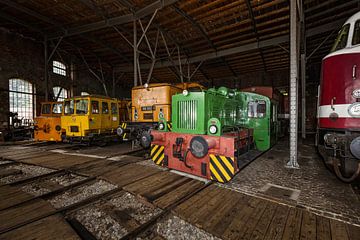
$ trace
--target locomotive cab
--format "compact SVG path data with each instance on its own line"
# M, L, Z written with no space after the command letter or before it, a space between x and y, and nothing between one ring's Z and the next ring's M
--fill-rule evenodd
M338 178L345 182L351 182L358 178L360 174L360 68L360 12L351 17L343 26L339 32L331 51L323 60L322 65L322 77L320 85L318 116L317 147L320 153L323 157L327 166L328 166L334 171Z
M36 117L34 121L34 139L37 141L53 141L57 142L62 141L63 136L65 133L61 126L61 115L63 106L63 102L42 102L41 105L41 109L40 116Z

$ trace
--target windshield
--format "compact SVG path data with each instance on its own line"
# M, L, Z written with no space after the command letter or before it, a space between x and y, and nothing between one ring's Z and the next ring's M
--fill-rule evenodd
M332 52L343 49L346 47L349 33L350 24L347 24L343 26L339 33L331 50L331 52Z
M64 106L64 112L66 115L73 114L74 112L74 100L67 100L69 101L65 101Z
M88 100L84 99L79 99L77 100L76 101L76 114L87 114L88 112Z
M262 100L257 100L255 101L250 101L248 104L248 117L251 118L264 118L266 114L266 102Z
M51 104L44 104L42 105L41 114L50 114L51 112Z
M360 20L357 20L354 26L354 32L352 41L352 45L356 45L360 44Z
M63 107L62 103L55 103L57 104L53 104L53 108L52 113L55 114L61 114L62 112L62 107Z

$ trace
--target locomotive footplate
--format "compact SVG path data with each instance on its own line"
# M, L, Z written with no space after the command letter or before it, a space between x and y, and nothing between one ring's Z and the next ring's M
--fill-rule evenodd
M151 158L155 164L172 169L222 183L226 183L232 179L242 166L239 165L237 154L242 153L249 149L253 144L253 130L241 129L240 131L227 133L221 136L198 135L190 134L182 134L171 132L162 132L154 130L151 133L152 142L151 147Z

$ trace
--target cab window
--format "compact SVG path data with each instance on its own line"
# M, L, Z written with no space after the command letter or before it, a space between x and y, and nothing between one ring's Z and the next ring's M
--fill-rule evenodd
M76 100L76 114L87 114L88 112L88 100L84 99L78 99L80 100Z
M69 115L74 113L74 100L68 100L70 101L65 101L64 106L64 114Z
M258 101L258 100L254 101L250 101L248 104L248 117L251 118L264 118L266 115L266 102L262 100Z
M44 104L42 105L41 114L50 114L51 112L51 104Z
M91 105L92 111L91 109L92 114L99 114L99 102L97 101L91 101Z
M117 104L115 103L111 103L111 113L114 115L118 113L117 106Z
M109 113L109 109L108 104L107 102L102 102L102 113L104 114L108 114Z
M351 24L347 24L343 26L339 33L331 50L331 52L332 52L343 49L346 47L349 33L350 25Z
M352 45L356 45L360 44L360 20L357 20L354 26L354 32L352 41Z
M63 105L60 103L55 103L57 104L53 104L53 106L52 113L55 114L61 114L62 112Z

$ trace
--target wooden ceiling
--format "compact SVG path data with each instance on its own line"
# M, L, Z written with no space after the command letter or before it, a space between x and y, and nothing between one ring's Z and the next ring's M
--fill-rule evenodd
M182 71L185 77L191 75L197 67L198 71L193 74L192 80L207 82L216 79L235 79L244 74L251 72L266 72L289 68L289 0L168 0L162 1L147 0L0 0L0 26L28 37L41 41L47 36L52 47L62 38L58 48L82 59L83 56L94 70L99 69L99 61L110 76L111 69L116 69L125 81L133 82L133 48L123 37L133 42L133 23L131 19L140 15L143 28L147 25L155 8L159 9L146 35L153 50L159 31L160 35L156 54L158 59L153 72L153 81L180 81L179 68L169 64L168 53L161 35L163 35L174 62L178 61L177 46L182 59L192 59L189 64L182 64ZM339 28L345 20L360 9L360 0L304 0L307 56L311 56L308 60L308 64L318 64L328 52ZM142 78L145 82L151 61L148 57L140 56ZM147 55L151 55L145 39L138 48ZM139 22L137 22L137 34L139 39L142 33Z

